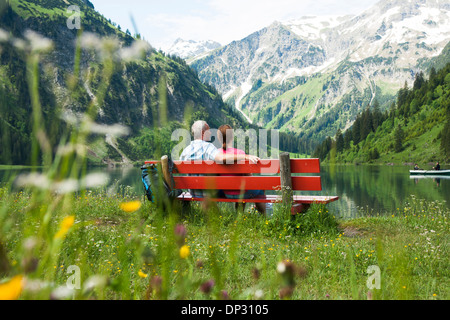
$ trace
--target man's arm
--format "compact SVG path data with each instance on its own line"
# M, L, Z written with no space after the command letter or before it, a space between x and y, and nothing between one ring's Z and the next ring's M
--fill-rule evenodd
M251 155L241 154L226 154L218 152L215 157L213 161L220 163L233 163L237 161L245 160L250 161L250 163L256 164L260 159L259 157Z

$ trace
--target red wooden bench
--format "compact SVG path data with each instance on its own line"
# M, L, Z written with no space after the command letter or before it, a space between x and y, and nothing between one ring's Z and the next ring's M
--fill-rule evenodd
M280 164L280 160L276 159L262 159L256 164L252 164L247 161L239 161L233 164L218 164L213 161L174 161L175 166L173 173L175 189L187 190L192 189L215 190L281 190ZM289 173L292 191L322 191L321 176L301 175L292 177ZM292 200L294 204L291 210L292 214L305 210L313 203L329 203L338 200L338 196L293 195ZM290 174L316 174L320 173L320 164L319 159L314 158L312 159L290 159ZM212 198L211 201L221 202L270 203L275 203L282 202L283 199L281 194L272 195L268 194L250 199L242 199ZM184 191L177 199L184 201L203 201L206 199L193 197L188 191ZM226 176L226 174L257 174L252 176ZM146 161L145 164L156 163L160 161ZM188 176L191 174L202 174L206 176Z

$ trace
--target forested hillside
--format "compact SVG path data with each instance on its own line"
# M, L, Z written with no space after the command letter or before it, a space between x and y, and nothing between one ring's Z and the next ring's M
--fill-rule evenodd
M186 127L196 119L206 119L213 128L225 123L244 129L247 125L234 110L223 102L221 97L214 88L201 82L196 74L183 60L168 56L151 48L149 44L141 40L137 32L132 36L130 30L122 31L120 27L95 11L93 5L87 0L70 1L70 4L79 6L81 13L81 29L68 29L67 22L70 15L67 2L50 0L11 0L1 1L0 12L0 129L1 135L0 164L30 164L32 155L31 146L33 142L33 104L43 112L40 121L48 138L46 142L54 153L63 136L85 116L91 104L96 104L96 112L92 114L94 123L105 126L120 125L126 127L129 135L106 139L107 132L88 135L88 158L95 163L131 161L151 158L155 154L156 137L166 142L161 144L167 153L171 147L170 134L175 127ZM50 50L39 50L41 44L50 44ZM35 58L40 60L34 66Z
M397 163L418 163L427 169L427 165L439 161L449 161L450 157L450 64L447 56L449 44L446 49L431 68L427 76L422 72L416 74L412 89L406 85L398 91L396 103L393 103L390 109L384 112L380 112L376 101L359 114L351 127L343 133L339 130L333 140L330 136L315 150L314 155L329 162L359 163L364 162ZM439 66L447 59L447 63L441 70L436 70L435 65Z
M289 21L277 21L241 39L237 40L190 61L202 80L212 84L222 93L225 101L235 104L253 123L287 132L296 132L298 139L298 144L303 152L310 154L327 136L334 137L339 130L344 131L355 121L357 115L377 98L381 111L386 110L395 99L396 94L406 81L411 85L417 72L424 71L427 75L429 60L440 54L450 39L450 3L446 1L424 0L378 0L360 14L341 16L318 16L298 17ZM444 65L434 68L440 70Z

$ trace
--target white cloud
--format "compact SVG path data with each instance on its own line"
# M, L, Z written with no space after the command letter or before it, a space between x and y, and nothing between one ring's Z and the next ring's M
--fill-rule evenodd
M170 44L175 39L179 37L184 39L201 40L211 39L221 43L226 44L234 40L239 40L248 35L268 25L277 20L285 20L293 16L290 10L286 8L299 8L312 1L303 1L303 5L299 5L299 1L291 0L280 0L276 1L270 0L230 0L226 1L220 0L208 0L203 2L203 10L198 10L195 12L183 15L179 13L175 14L150 14L146 20L146 23L165 32Z
M212 36L212 34L208 34L205 29L207 29L211 27L209 19L204 17L190 15L168 14L162 13L160 14L152 14L147 17L145 24L151 26L150 30L153 30L154 37L150 37L149 42L153 39L159 38L159 44L162 44L166 42L171 44L177 38L182 38L188 40L202 40L208 36ZM165 34L161 37L156 35L156 33ZM156 44L150 43L158 48L158 43Z

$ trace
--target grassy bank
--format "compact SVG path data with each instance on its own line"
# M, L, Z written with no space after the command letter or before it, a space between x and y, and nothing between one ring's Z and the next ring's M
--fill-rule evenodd
M225 206L211 209L205 214L196 203L189 210L178 207L168 211L158 210L154 205L125 189L118 195L100 191L54 196L47 192L14 192L2 187L0 191L0 270L1 274L0 296L11 288L14 279L22 279L16 299L226 299L449 299L448 208L438 203L427 203L414 198L389 216L367 216L359 219L340 221L324 206L313 206L307 214L293 218L284 212L281 206L275 205L273 215L269 218L262 216L249 207L238 213L231 207ZM371 273L369 266L379 267L381 285L380 289L368 289L367 282ZM69 290L67 283L73 279L75 267L80 273L79 289Z

